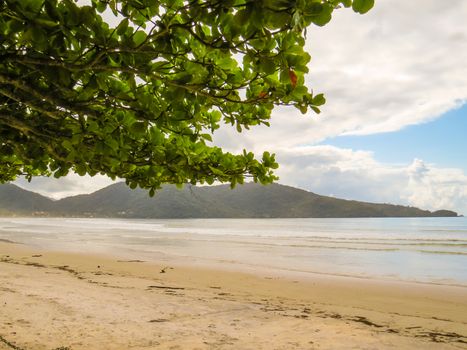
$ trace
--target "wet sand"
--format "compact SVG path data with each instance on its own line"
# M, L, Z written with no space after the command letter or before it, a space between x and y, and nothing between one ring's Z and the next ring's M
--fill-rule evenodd
M40 250L18 244L0 242L0 349L248 349L467 349L467 287L376 280L323 275L288 276L262 271L248 273L219 268L192 267L187 262L175 259L158 263L138 260L125 260L117 257L64 253Z

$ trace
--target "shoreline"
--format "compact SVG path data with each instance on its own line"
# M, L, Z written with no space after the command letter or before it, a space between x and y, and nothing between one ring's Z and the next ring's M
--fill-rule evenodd
M49 249L67 251L85 251L89 253L119 255L139 259L157 261L169 259L191 266L212 267L235 271L255 272L259 270L274 271L286 276L299 275L329 274L359 278L373 278L386 280L467 286L467 272L465 268L466 241L467 225L462 224L435 222L426 225L419 221L403 220L390 223L367 220L336 220L333 224L314 220L295 221L279 220L253 220L246 222L239 220L145 220L140 222L131 220L95 220L81 219L63 220L20 219L1 221L2 238Z
M441 282L436 280L428 281L413 279L404 279L399 276L389 277L385 276L350 274L328 271L301 270L296 268L280 267L219 259L194 257L183 255L176 255L159 252L154 252L150 254L143 252L144 257L137 253L131 253L127 251L110 252L97 250L92 252L84 253L77 247L73 249L69 249L59 246L53 247L35 246L27 243L19 242L7 239L0 239L0 244L14 244L19 247L23 247L30 250L41 251L49 253L94 256L100 258L127 260L137 260L144 259L144 263L153 264L169 263L182 268L189 266L204 270L218 270L228 272L237 272L255 275L259 277L263 275L269 275L280 278L290 279L294 278L304 281L313 281L317 279L331 279L355 281L364 281L380 283L419 285L455 287L467 289L467 283L462 283L451 279L447 279Z
M109 349L135 348L142 349L345 349L351 348L450 349L467 348L467 287L314 274L305 278L292 274L288 276L261 270L249 272L187 265L187 260L171 258L157 263L105 255L57 252L6 242L0 242L0 349L55 349L61 347L76 349L104 348Z
M144 259L144 262L150 264L159 264L163 262L172 264L182 268L189 266L204 270L219 270L227 272L238 272L260 276L263 275L269 275L281 278L292 279L292 277L305 281L313 281L317 279L338 279L353 281L386 282L392 284L398 284L419 285L455 287L467 289L467 282L463 283L452 279L446 279L443 281L435 280L429 281L413 279L404 279L399 276L389 277L386 276L349 274L330 271L324 271L302 270L294 268L270 266L243 262L210 258L191 257L184 255L176 255L159 252L153 252L150 254L143 252L143 256L137 253L130 253L126 251L110 252L96 250L88 253L83 253L77 246L73 249L66 249L59 246L53 247L33 246L27 243L13 241L8 239L0 239L0 243L14 244L18 246L26 247L31 250L62 254L81 255L85 254L97 257L112 259L118 258L122 260L137 260Z

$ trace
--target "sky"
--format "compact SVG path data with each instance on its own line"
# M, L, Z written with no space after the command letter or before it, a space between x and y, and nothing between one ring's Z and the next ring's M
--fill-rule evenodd
M463 0L376 0L375 8L363 16L346 9L336 10L332 21L324 27L308 27L306 48L312 57L306 82L317 93L323 92L328 100L320 115L311 113L304 115L292 108L277 108L273 113L270 127L257 127L240 134L228 127L223 127L214 136L214 142L229 151L237 152L245 148L259 154L266 150L275 152L280 165L277 173L280 177L279 183L299 187L316 193L349 199L410 205L432 210L443 208L467 214L467 40L467 1ZM29 184L23 180L16 181L19 186L56 198L94 191L111 183L109 179L102 177L89 178L74 175L61 179L36 178Z

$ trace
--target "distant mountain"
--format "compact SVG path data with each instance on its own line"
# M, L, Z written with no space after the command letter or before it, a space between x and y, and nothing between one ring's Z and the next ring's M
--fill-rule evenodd
M31 215L32 213L49 212L54 209L54 201L48 198L36 193L22 189L12 184L4 184L0 186L0 215L7 215L11 214L22 215Z
M313 217L318 218L355 217L414 217L457 216L456 212L445 210L432 212L411 207L387 204L379 204L340 199L323 196L292 187L276 184L265 186L252 183L238 186L233 190L227 185L205 187L187 186L180 190L170 185L164 186L153 198L149 197L147 191L139 189L131 190L123 183L118 183L90 194L70 197L55 201L10 184L0 186L0 215L26 215L90 217L155 218L297 218Z

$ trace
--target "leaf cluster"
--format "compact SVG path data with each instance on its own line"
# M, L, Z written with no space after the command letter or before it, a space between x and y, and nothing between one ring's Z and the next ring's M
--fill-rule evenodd
M331 19L332 12L339 7L352 7L356 12L364 13L374 5L372 0L194 0L189 1L175 0L93 0L85 7L71 0L5 0L0 3L0 181L10 181L19 175L32 176L42 175L65 176L70 170L82 175L106 174L112 178L125 178L130 187L149 188L151 195L163 183L197 183L230 182L233 186L250 176L255 182L267 183L276 179L272 170L278 167L273 155L265 152L259 161L251 152L234 155L212 145L211 134L224 123L234 126L238 131L260 124L267 125L274 107L279 105L294 106L304 113L311 109L316 112L325 101L323 95L314 95L304 82L310 55L304 51L306 27L311 24L324 25ZM117 26L111 27L102 16L114 16L120 20Z

